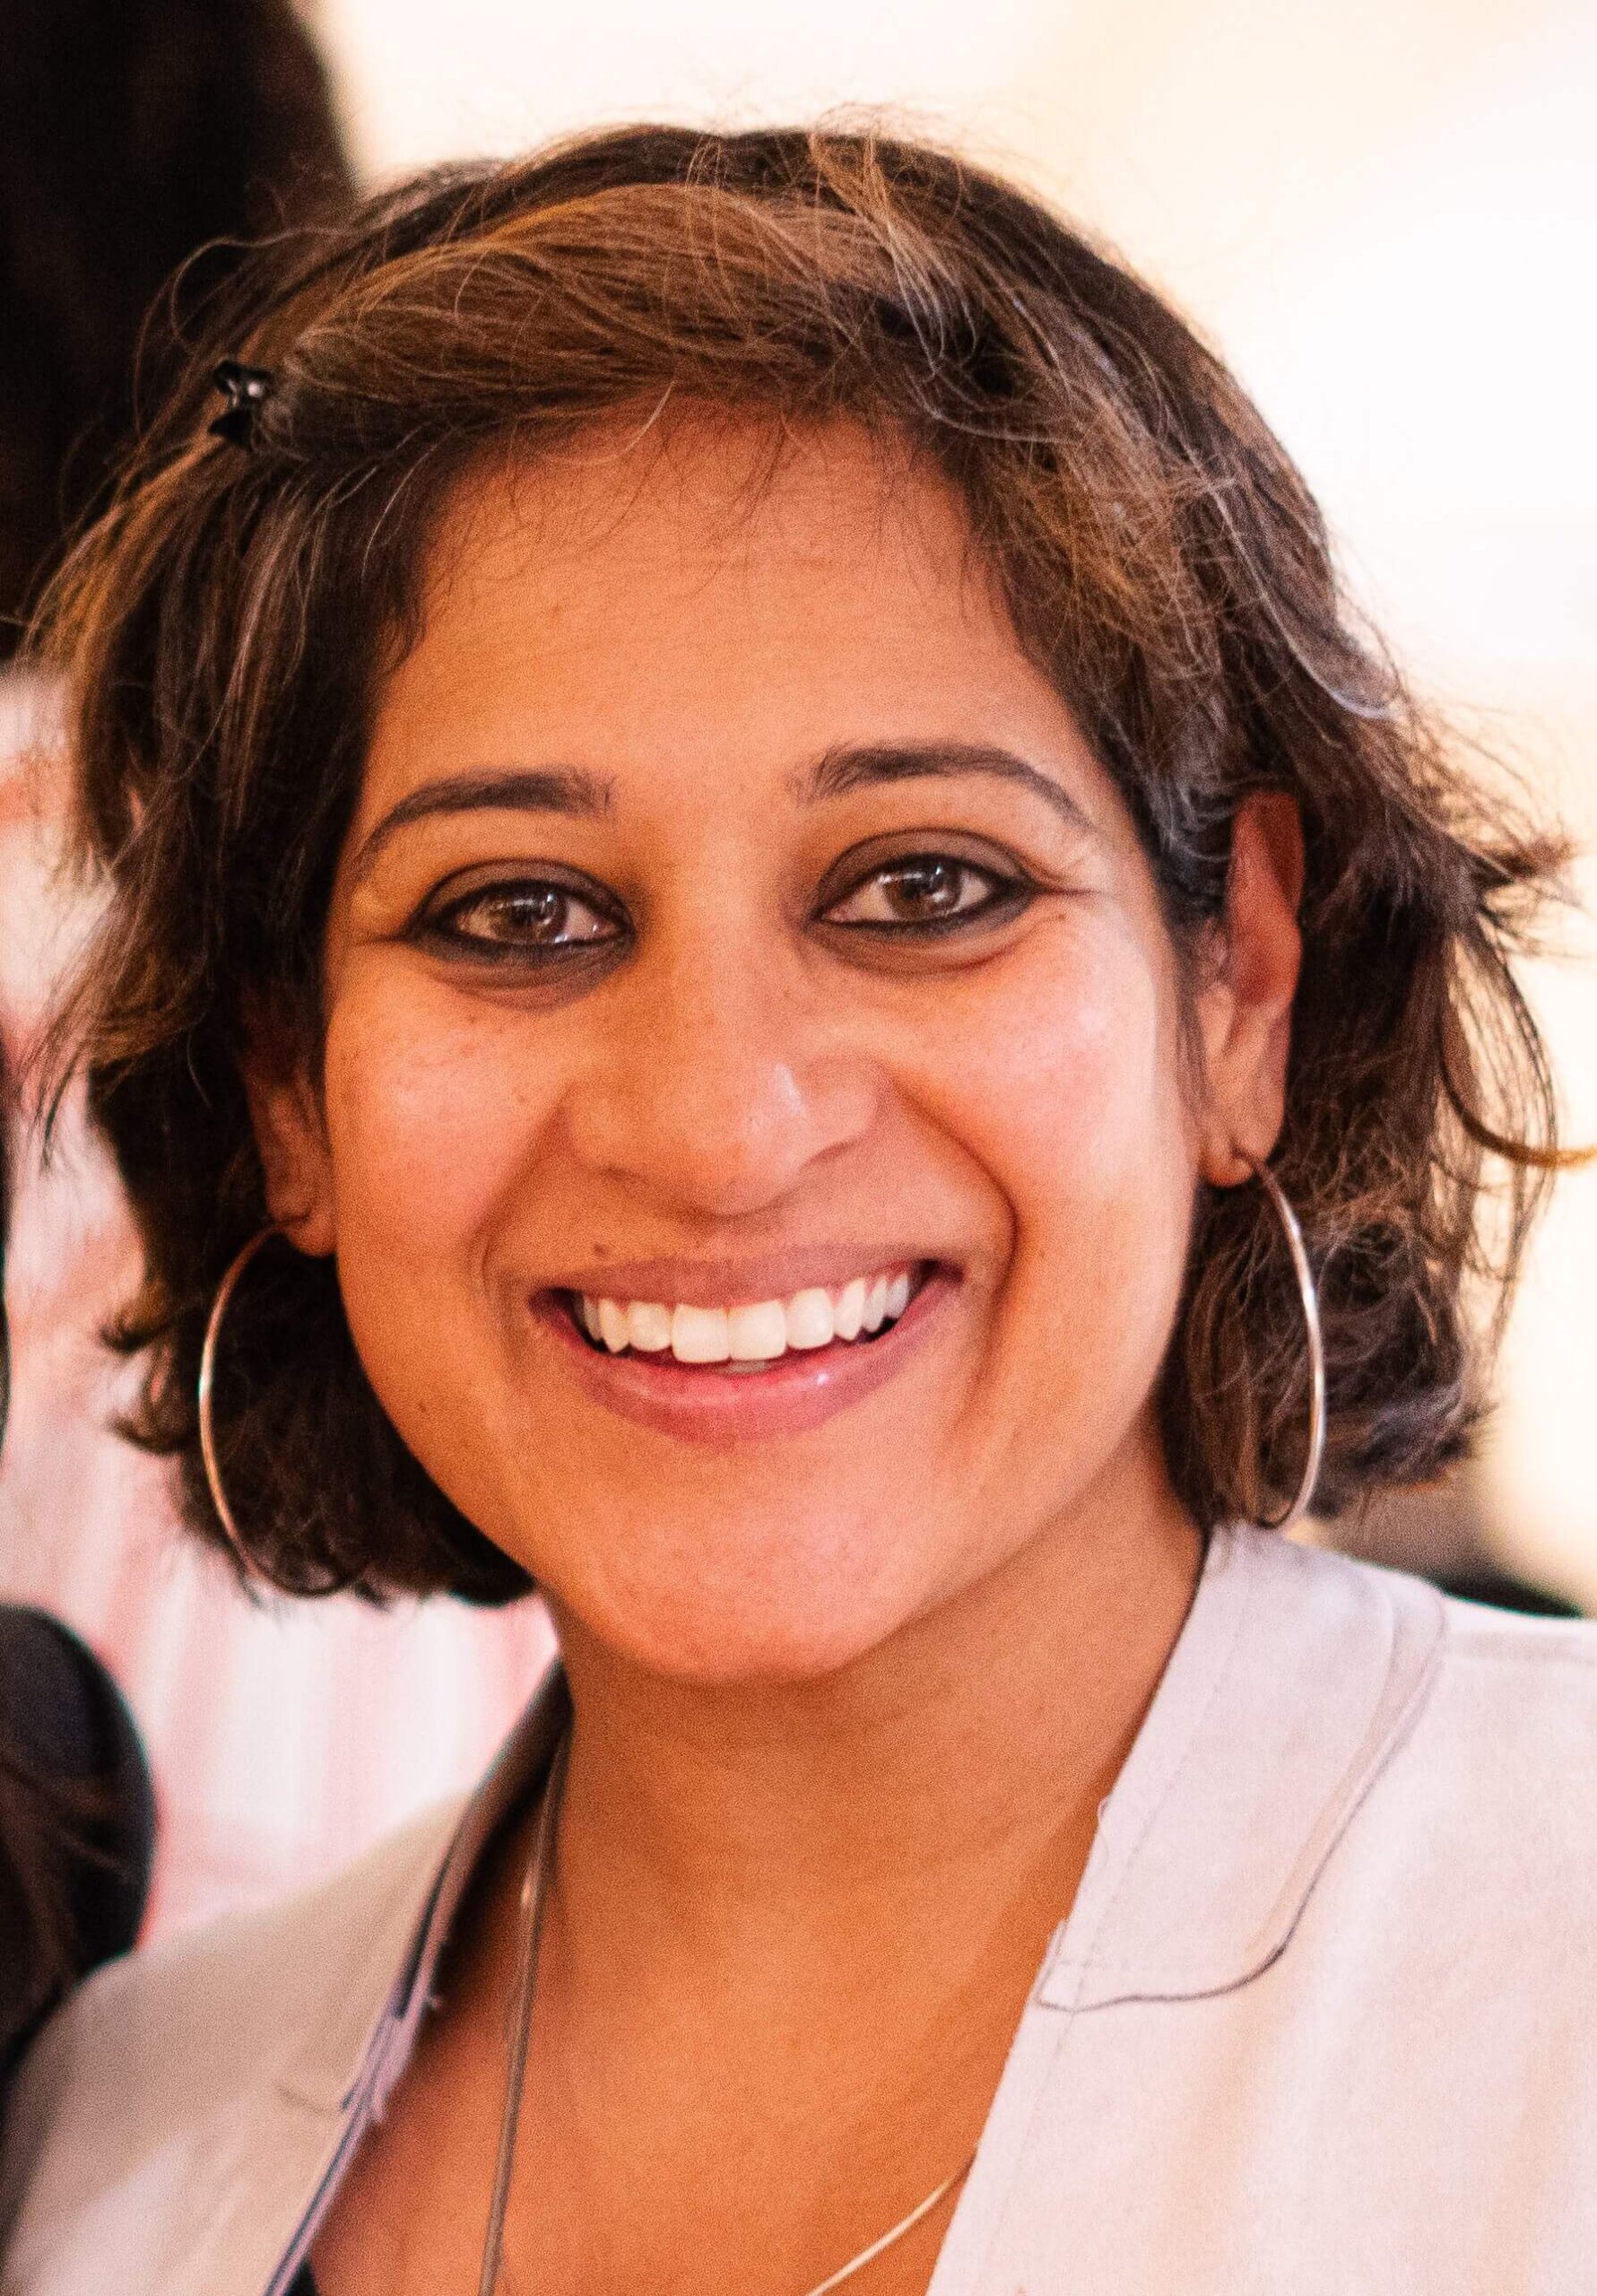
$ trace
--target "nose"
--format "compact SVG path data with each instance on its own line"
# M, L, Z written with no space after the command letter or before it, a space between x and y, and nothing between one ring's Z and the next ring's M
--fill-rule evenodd
M875 1118L878 1090L870 1061L803 978L780 978L778 964L762 965L743 953L704 952L702 944L695 960L640 970L611 1005L597 1060L567 1102L568 1136L583 1164L681 1216L724 1220L748 1217L777 1206L801 1187L819 1164L864 1136Z

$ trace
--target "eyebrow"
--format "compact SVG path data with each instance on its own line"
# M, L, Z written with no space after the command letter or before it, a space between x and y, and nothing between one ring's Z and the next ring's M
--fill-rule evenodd
M352 865L356 883L369 872L385 845L401 829L425 817L486 811L508 811L594 819L608 812L613 796L613 785L577 767L540 770L512 768L471 771L428 783L400 800L367 834Z
M900 781L979 776L1011 783L1037 796L1074 829L1092 832L1095 824L1061 783L1007 749L992 745L933 742L839 746L829 751L790 785L801 804L816 804L861 788ZM613 784L579 768L507 768L467 772L430 782L404 796L369 832L354 857L351 872L357 883L367 874L391 838L404 827L425 818L483 811L506 811L592 819L608 813L614 796Z
M838 747L829 752L794 786L801 802L812 803L872 786L905 780L977 776L1004 781L1024 788L1044 800L1074 829L1092 832L1095 826L1083 808L1059 782L1011 751L993 745L933 743Z

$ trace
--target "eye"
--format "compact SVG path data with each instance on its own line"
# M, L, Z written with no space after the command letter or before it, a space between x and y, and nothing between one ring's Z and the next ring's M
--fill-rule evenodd
M1011 914L1029 898L1030 889L1023 882L955 855L926 853L903 856L878 868L825 911L828 923L888 933L943 931Z
M624 925L571 886L553 879L519 878L476 884L467 891L432 903L419 923L420 936L456 952L496 961L516 959L549 960L624 938Z

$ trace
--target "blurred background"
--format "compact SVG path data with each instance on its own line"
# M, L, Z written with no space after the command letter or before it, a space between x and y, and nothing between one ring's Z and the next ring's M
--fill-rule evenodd
M325 63L276 37L246 58L247 7L206 1L0 0L0 57L48 18L67 90L57 205L97 161L182 172L186 117L196 144L170 230L195 243L336 191L341 169L368 183L455 154L510 152L558 131L645 114L726 124L883 106L1038 186L1172 296L1243 377L1324 502L1354 591L1429 694L1523 776L1580 840L1582 896L1525 981L1551 1039L1572 1139L1597 1133L1597 429L1592 416L1597 352L1597 7L1559 0L591 0L580 12L498 0L318 0L298 21ZM7 1276L15 1352L12 1421L0 1472L0 1592L66 1614L123 1681L152 1752L164 1825L151 1926L164 1930L309 1878L478 1768L519 1701L546 1640L537 1613L250 1605L171 1536L160 1475L105 1431L116 1389L93 1336L133 1265L113 1187L91 1149L72 1130L54 1170L23 1169ZM1456 1579L1492 1570L1597 1610L1597 1170L1560 1182L1507 1337L1497 1410L1467 1474L1322 1535ZM0 674L0 1015L14 1057L24 1051L84 905L56 880L49 695ZM27 223L11 238L70 309L94 300L68 279L70 235L7 137L3 196ZM264 85L257 147L208 94L247 65ZM51 293L0 348L13 401L49 328ZM131 275L108 213L90 230L106 275ZM60 506L93 476L92 450L67 439ZM141 16L168 18L162 39L117 60ZM16 479L11 439L0 442L0 491Z

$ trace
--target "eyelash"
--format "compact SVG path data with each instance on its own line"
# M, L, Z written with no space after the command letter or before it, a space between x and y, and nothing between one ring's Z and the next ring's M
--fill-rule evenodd
M609 949L627 937L626 923L589 892L555 878L527 876L490 881L426 908L413 928L415 937L482 963L542 966L570 962L586 953ZM561 923L568 925L572 909L582 909L596 924L611 929L558 941L533 942L497 941L483 934L463 930L463 921L473 912L553 895L563 905Z
M412 926L412 937L480 962L551 968L610 949L629 938L630 927L623 915L599 900L595 891L552 877L529 876L492 880L440 901L436 896ZM942 940L1020 914L1041 889L1020 870L1007 871L947 850L928 849L897 855L875 865L827 900L815 919L838 932L884 942ZM971 879L985 881L987 891L975 905L922 918L838 918L832 913L879 886L950 870L961 891ZM463 921L473 911L552 895L566 905L560 921L568 923L573 908L582 910L596 924L610 929L544 943L498 941L463 929Z
M823 916L836 929L886 940L907 937L919 941L949 937L1019 913L1039 890L1033 882L1016 871L1006 872L956 853L931 849L907 853L879 863L827 905ZM972 908L952 908L942 915L921 918L841 920L832 913L876 887L933 875L950 871L956 881L984 880L988 891Z

